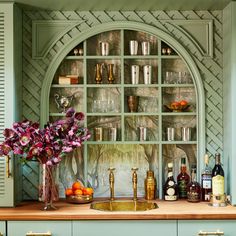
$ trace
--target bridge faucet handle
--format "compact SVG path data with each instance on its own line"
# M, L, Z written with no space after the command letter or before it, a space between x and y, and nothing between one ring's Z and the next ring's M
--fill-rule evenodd
M117 168L111 167L110 167L109 166L108 171L112 172Z
M131 170L134 172L135 172L139 169L137 167L133 167Z
M138 168L137 167L133 167L131 170L133 171L132 176L133 182L137 182L137 172Z

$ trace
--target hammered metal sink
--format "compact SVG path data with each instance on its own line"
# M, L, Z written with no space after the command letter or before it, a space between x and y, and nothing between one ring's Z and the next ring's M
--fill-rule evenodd
M105 201L92 203L90 207L92 209L103 211L146 211L158 208L158 205L155 203L146 201L142 201L124 200L116 200L114 201Z

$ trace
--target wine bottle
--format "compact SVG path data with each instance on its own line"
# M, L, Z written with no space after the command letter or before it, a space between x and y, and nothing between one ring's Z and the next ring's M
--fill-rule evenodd
M186 169L187 169L186 166L186 160L185 158L181 158L181 164L180 173L177 177L178 188L179 196L180 199L186 199L187 197L187 186L190 180L190 176L187 174Z
M218 153L216 153L215 156L215 165L212 171L212 192L213 196L220 196L224 195L224 171L221 164L220 158L220 154Z
M201 178L202 192L202 201L209 201L210 199L210 195L212 191L212 170L209 166L209 158L208 154L205 154L204 159L205 163L205 167L203 171L202 172Z
M201 187L199 183L197 182L196 177L196 165L192 165L191 170L191 180L189 184L187 186L187 201L192 202L199 202L201 199Z
M168 168L168 176L163 188L164 198L164 200L169 201L176 201L178 198L178 187L174 179L173 174L173 163L171 162L167 164Z

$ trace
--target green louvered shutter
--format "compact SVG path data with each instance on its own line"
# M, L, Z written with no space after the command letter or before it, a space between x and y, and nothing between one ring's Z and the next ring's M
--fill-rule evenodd
M9 37L13 37L13 30L12 35L9 34L12 28L13 29L12 20L8 21L9 17L13 18L13 5L4 4L0 4L0 142L4 141L3 140L3 131L5 127L7 127L6 120L10 118L7 116L12 114L8 114L6 107L10 105L7 101L6 94L10 92L7 87L8 79L12 81L11 74L9 77L7 72L11 70L9 69L14 67L11 64L11 60L9 61L9 57L13 58L13 55L6 54L9 53L8 48L9 44L13 41L9 41ZM0 206L14 206L14 190L13 192L14 185L13 176L11 175L8 176L6 172L7 172L8 166L10 171L12 170L11 160L7 166L7 157L0 157Z

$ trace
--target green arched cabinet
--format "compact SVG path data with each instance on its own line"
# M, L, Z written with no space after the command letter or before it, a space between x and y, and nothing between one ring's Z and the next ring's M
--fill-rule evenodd
M205 99L203 86L200 74L196 65L188 52L181 44L168 34L158 28L142 23L121 21L103 24L83 31L67 43L51 62L46 73L41 92L41 125L45 124L48 120L54 117L62 117L55 111L56 107L52 109L55 91L63 90L68 91L81 90L81 109L86 115L85 125L94 130L92 123L97 122L98 118L107 125L114 118L118 123L119 137L117 141L108 141L96 142L93 138L84 145L84 181L97 187L98 175L102 175L99 181L103 179L105 188L107 188L108 173L105 173L105 168L111 165L117 164L116 177L117 185L129 177L126 189L127 194L122 190L117 190L118 196L132 196L131 177L131 168L138 159L140 189L139 194L143 194L143 183L145 176L145 171L149 168L153 169L158 182L158 195L162 197L162 187L165 176L165 168L168 161L173 160L176 165L175 173L178 171L179 156L184 155L193 155L195 158L189 158L188 166L196 162L198 169L198 175L203 168L203 158L205 151ZM119 103L118 110L114 112L93 112L91 104L98 89L117 90ZM143 90L146 95L148 89L155 98L156 110L141 110L137 113L131 113L127 112L126 98L130 91L137 94L139 90ZM80 66L83 71L80 77L83 77L77 85L57 85L55 81L60 74L59 72L64 62L72 60L79 61L83 64ZM130 65L137 64L141 67L146 64L151 63L153 70L153 81L151 85L142 84L134 85L130 83ZM138 137L132 139L128 133L130 120L134 120L135 126L138 122L137 117L144 119L144 125L153 120L157 123L150 126L154 134L154 138L150 138L146 141L140 141ZM115 73L117 77L113 84L109 84L105 81L101 84L96 84L94 77L94 65L103 63L117 66ZM144 56L140 54L136 56L131 56L128 51L128 42L136 37L140 40L153 40L155 47L150 55ZM187 111L176 113L166 110L166 106L177 96L181 99L185 96L192 97L190 109ZM175 84L167 84L165 80L166 73L172 70L177 72L179 64L190 77L190 82ZM108 40L111 44L114 40L115 53L104 56L98 54L99 41ZM190 125L195 122L191 141L181 141L179 128L183 125ZM105 148L106 154L103 158L103 169L92 166L91 158L98 159L94 156L98 147ZM178 136L174 141L166 141L166 129L172 121ZM83 47L83 56L73 56L69 55L78 45ZM131 159L125 164L126 171L118 169L125 155ZM173 49L171 55L163 54L162 49L166 47ZM139 161L140 158L148 159L148 164L145 166L143 161ZM108 192L103 189L104 193L98 196L107 196ZM150 99L147 104L142 104L144 108L150 105ZM186 152L184 147L188 147ZM111 162L107 157L110 156ZM133 155L137 157L129 157Z

